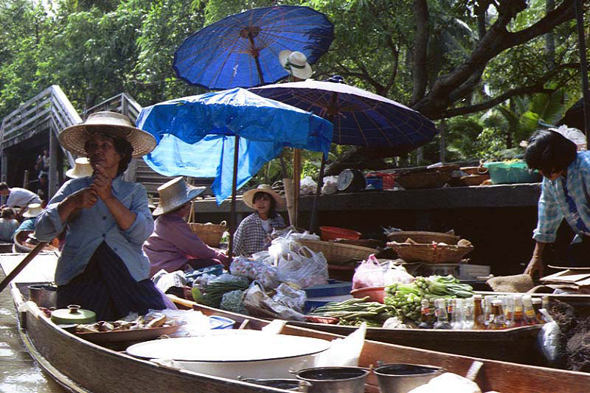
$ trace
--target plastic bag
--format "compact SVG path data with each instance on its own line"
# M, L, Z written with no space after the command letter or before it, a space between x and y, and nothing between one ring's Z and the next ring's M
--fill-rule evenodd
M288 307L294 310L299 312L303 312L303 311L307 297L305 291L296 289L286 284L282 283L277 289L277 293L271 298L278 303Z
M230 267L231 275L247 277L253 280L260 282L264 287L269 289L278 287L280 283L277 277L277 269L274 267L259 261L253 261L243 257L239 257L234 259Z
M209 318L199 311L191 310L177 310L165 309L158 312L163 313L168 318L175 319L181 327L174 333L169 336L171 337L192 337L205 335L211 330Z
M405 268L401 265L396 263L393 261L389 261L388 267L384 274L384 286L390 285L394 283L400 283L409 284L414 282L415 278L407 272Z
M292 283L296 284L302 288L318 285L323 285L327 284L328 274L328 270L327 261L323 254L314 252L306 247L300 247L298 251L288 251L281 254L278 259L277 266L277 276L280 281L287 283Z
M409 391L408 393L481 393L481 390L477 384L469 379L456 374L450 373L447 372L430 380L427 384L422 385Z
M314 367L339 367L346 366L357 367L364 344L367 326L365 322L363 322L358 329L346 337L342 339L339 338L331 341L331 345L329 349L319 354Z
M368 287L384 287L384 274L383 267L379 263L373 253L371 254L368 259L362 262L356 269L352 281L352 289L358 289Z
M330 195L335 193L338 191L337 186L337 184L338 176L327 176L323 178L323 186L321 190L321 194L326 195Z
M294 320L301 321L305 320L305 316L302 314L292 309L277 302L271 298L265 293L257 282L253 282L246 292L245 291L243 302L250 315L255 316L269 317L290 320Z
M311 195L315 194L317 187L317 183L309 176L305 176L300 182L300 195Z
M546 321L537 337L538 339L538 344L545 358L551 363L557 362L559 355L559 343L558 338L560 331L558 324L553 319L546 309L540 309L540 311L544 316Z

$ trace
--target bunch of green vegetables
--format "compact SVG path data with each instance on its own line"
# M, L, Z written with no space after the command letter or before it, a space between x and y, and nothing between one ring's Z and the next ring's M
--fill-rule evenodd
M368 302L369 296L362 298L354 298L341 302L330 302L323 306L318 307L307 314L312 315L339 318L339 325L358 326L364 322L371 327L381 327L387 319L395 315L393 310L390 306L376 302Z
M201 290L194 286L192 289L193 298L199 303L207 306L219 308L224 294L238 290L244 291L249 288L250 281L245 277L232 276L228 274L225 274L214 279L208 282L205 287Z
M414 283L408 284L395 283L385 287L385 304L391 306L395 310L396 316L413 321L418 323L420 319L421 306L421 302L424 298L428 300L432 303L436 298L468 298L473 296L473 289L470 285L462 284L455 278L451 275L445 276L416 277Z

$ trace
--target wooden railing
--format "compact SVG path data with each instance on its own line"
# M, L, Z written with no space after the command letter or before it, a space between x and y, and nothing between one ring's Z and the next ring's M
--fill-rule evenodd
M3 119L0 134L0 141L2 150L16 143L21 139L26 138L28 134L33 134L40 129L50 129L54 135L58 134L60 130L66 127L80 123L82 120L59 86L53 85L22 105ZM64 150L70 164L74 165L74 158L68 151Z
M134 122L135 122L142 108L136 101L124 93L122 93L86 110L82 113L83 119L87 118L89 114L101 111L110 111L122 113L130 118Z

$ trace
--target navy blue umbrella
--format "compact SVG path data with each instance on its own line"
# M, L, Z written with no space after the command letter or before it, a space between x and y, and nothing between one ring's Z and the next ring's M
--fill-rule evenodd
M302 82L282 83L251 88L250 91L266 98L270 98L315 114L332 122L334 126L332 143L344 145L353 145L371 147L390 147L401 153L412 150L430 141L438 132L433 122L420 113L401 104L371 92L341 83L322 81L307 80Z
M237 87L250 87L277 82L290 74L282 67L277 56L282 50L299 51L306 55L308 63L313 64L327 51L334 37L333 25L324 15L308 7L296 6L275 6L254 9L228 17L204 28L187 38L175 52L173 67L178 77L190 84L199 86L212 90L219 90Z
M251 88L249 90L266 98L270 98L307 111L329 120L333 123L333 143L344 145L353 145L369 147L385 147L392 148L399 154L410 151L430 141L438 132L433 122L420 113L401 104L365 90L344 84L341 77L335 77L330 81L322 81L307 80L303 82L282 83ZM322 180L325 164L325 156L322 156L319 180L311 219L310 230L314 229L318 199L322 184Z

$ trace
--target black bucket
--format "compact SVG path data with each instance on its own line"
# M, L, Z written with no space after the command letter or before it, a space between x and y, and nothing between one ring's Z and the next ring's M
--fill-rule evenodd
M381 393L406 393L419 386L426 384L433 378L441 374L443 370L439 367L410 364L387 364L376 368L374 372L377 376Z

